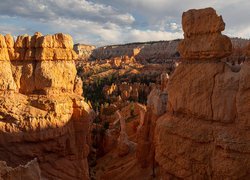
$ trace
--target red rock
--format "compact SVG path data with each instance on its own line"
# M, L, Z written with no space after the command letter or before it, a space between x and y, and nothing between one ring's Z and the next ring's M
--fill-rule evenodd
M40 37L36 43L36 48L60 48L69 49L73 49L73 41L71 36L64 34L60 33L53 35L48 35Z
M7 43L6 45L5 37L2 35L0 35L0 48L7 48Z
M82 86L83 88L83 83L80 77L76 77L74 83L74 90L73 90L75 94L79 94L77 95L82 96L83 94L83 90Z
M221 34L225 27L225 23L223 22L222 17L217 15L215 10L211 8L205 8L207 9L194 10L194 9L183 13L182 18L182 24L185 38L179 43L178 49L181 55L185 59L190 59L188 60L197 59L219 59L227 56L232 53L232 43L228 37Z
M0 178L3 179L10 179L10 180L19 178L20 179L32 180L35 179L39 180L42 179L41 174L41 172L37 161L36 159L29 162L25 165L21 165L15 168L8 167L5 161L0 161Z
M139 126L137 132L137 149L136 156L139 163L142 168L153 167L154 167L155 146L154 139L155 130L156 122L159 117L166 112L166 108L167 96L166 92L160 90L155 88L150 93L148 97L146 112L142 107L140 111L144 114L141 114L142 121Z
M5 37L5 41L7 46L7 48L14 48L14 38L9 34L8 33Z
M30 44L28 42L30 38L27 34L23 35L18 36L14 46L16 48L28 48L28 44Z
M51 93L59 92L57 93L63 92L67 92L72 93L74 89L74 84L76 75L76 71L75 62L73 61L39 61L36 66L35 73L34 71L35 81L35 89L39 91L44 91L42 92L48 93L53 92Z
M120 133L118 140L118 155L122 157L125 156L130 153L133 148L134 145L135 144L128 139L128 136L126 132L126 123L124 117L122 117L120 113L117 111L118 116L119 118L121 130Z
M243 64L241 69L238 73L232 72L231 68L224 62L201 62L209 57L213 57L218 59L227 55L230 49L224 47L229 45L215 46L204 53L200 42L203 42L203 38L208 35L214 37L214 34L219 37L218 32L224 29L220 17L215 16L215 11L208 9L191 10L183 14L183 21L191 18L193 28L187 23L183 23L183 28L186 34L184 40L181 45L181 55L185 58L189 58L194 63L183 63L178 66L168 81L167 90L168 94L167 111L164 115L157 120L155 131L155 158L159 165L162 179L167 179L225 179L248 179L250 176L250 151L249 114L250 116L249 101L250 93L249 89L250 67L248 62ZM190 47L187 47L186 42L190 42L191 47L196 47L196 53L190 52ZM209 35L202 34L210 27L203 24L207 24L215 23L207 33ZM198 18L203 16L208 13L202 20ZM213 21L208 18L215 18Z
M51 42L46 41L45 44L52 43L56 44L57 48L50 48L36 47L35 45L42 37L40 33L37 33L33 36L19 36L13 46L11 36L0 36L0 40L3 46L0 50L1 63L0 80L0 146L0 159L6 162L9 166L14 167L27 163L32 159L37 158L41 169L42 178L53 179L88 179L89 177L87 158L89 152L90 136L90 123L94 117L94 113L87 103L84 102L84 98L79 95L79 88L76 83L76 69L72 54L73 50L71 46L72 38L67 35L59 34L53 36ZM41 59L36 58L37 53L43 52L47 52L52 49L52 54ZM22 177L18 170L17 176ZM26 175L24 179L30 179ZM60 59L60 61L49 61ZM48 58L53 55L53 59Z

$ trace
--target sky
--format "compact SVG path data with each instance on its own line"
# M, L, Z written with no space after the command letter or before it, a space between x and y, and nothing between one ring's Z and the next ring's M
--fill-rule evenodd
M0 0L0 33L5 35L9 33L16 37L17 35L26 34L32 35L38 31L44 34L54 34L60 32L70 34L73 38L75 43L79 43L95 45L99 46L111 44L119 44L133 42L155 41L162 40L171 40L183 37L181 22L181 17L183 12L189 9L196 9L208 7L212 7L217 10L217 14L222 15L226 25L225 35L232 37L250 38L250 20L249 22L250 13L249 9L250 5L250 0Z

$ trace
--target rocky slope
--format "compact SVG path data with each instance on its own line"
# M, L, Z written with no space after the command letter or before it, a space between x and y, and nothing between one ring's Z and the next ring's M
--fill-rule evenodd
M37 158L41 171L42 176L49 179L89 179L87 159L89 148L89 129L90 123L93 118L93 113L89 106L85 103L77 87L80 82L76 77L76 69L74 60L76 55L73 51L73 43L72 39L69 35L59 34L42 36L39 32L32 36L24 35L18 37L16 41L9 35L4 36L0 35L0 61L1 65L0 80L0 159L6 162L9 166L14 167L25 164L31 160Z
M221 34L225 27L222 17L217 15L215 11L211 8L197 10L189 10L183 14L182 22L185 38L180 44L179 51L184 59L183 63L178 66L168 82L167 89L168 93L167 112L161 117L157 121L155 132L155 139L156 147L155 156L160 168L162 179L176 178L187 179L250 179L250 121L249 117L250 113L250 83L250 65L248 61L245 62L238 73L232 72L231 68L225 63L221 61L221 58L226 57L232 52L232 46L229 38Z

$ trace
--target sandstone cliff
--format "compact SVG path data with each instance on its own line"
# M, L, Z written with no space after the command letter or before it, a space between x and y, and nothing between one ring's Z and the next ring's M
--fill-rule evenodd
M25 164L31 160L37 158L41 171L43 177L51 179L89 179L87 159L89 149L88 145L89 141L89 125L93 117L93 112L82 97L77 84L81 83L76 77L76 70L74 60L77 56L73 50L73 43L72 39L69 35L59 34L42 36L39 32L32 36L25 35L18 36L16 41L9 35L4 36L0 35L0 61L1 65L0 80L0 159L6 162L8 166L15 167L21 164Z
M198 10L189 10L183 14L182 24L185 38L180 44L179 48L181 55L184 59L183 63L178 66L168 82L167 89L168 92L167 113L158 119L155 131L156 153L155 160L159 163L161 174L163 179L175 178L188 179L250 179L250 103L250 63L245 61L239 73L232 72L226 63L221 62L221 58L228 56L231 52L231 41L225 36L220 33L224 29L225 25L221 17L220 18L212 8Z
M151 42L139 43L135 43L120 45L106 46L94 49L92 54L92 58L97 59L106 59L123 56L135 57L137 61L138 60L141 61L145 60L149 61L154 60L152 61L161 60L157 63L163 63L163 61L171 59L178 55L177 51L177 47L180 40L175 40L171 41L165 41Z

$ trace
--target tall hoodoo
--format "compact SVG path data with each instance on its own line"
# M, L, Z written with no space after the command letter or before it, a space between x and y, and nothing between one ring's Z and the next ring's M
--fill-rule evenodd
M184 59L188 59L192 60L197 59L212 59L216 58L216 59L225 57L231 54L232 50L232 45L230 40L227 36L220 34L225 28L225 24L223 21L222 16L218 16L215 10L211 8L207 8L205 9L197 10L193 9L183 13L182 18L182 25L184 33L184 40L181 41L178 48L181 55Z
M89 148L89 137L90 123L93 118L93 112L81 96L81 92L75 88L77 84L81 84L80 79L76 77L76 69L74 60L76 56L73 50L73 41L70 35L60 34L42 36L40 32L31 37L27 35L18 36L15 43L10 35L5 36L0 35L0 62L1 66L0 77L0 160L5 161L10 167L16 167L21 164L23 165L35 158L37 158L41 171L42 177L50 179L89 179L87 159Z
M225 36L221 35L221 31L224 30L225 24L212 8L205 8L207 9L191 10L183 13L183 21L184 39L179 46L179 50L184 60L178 67L169 79L167 87L168 94L167 113L160 117L157 121L155 132L155 139L156 145L155 156L156 160L159 164L162 177L166 178L197 179L249 179L250 175L250 106L250 65L247 61L238 73L233 72L224 62L220 62L220 59L227 56L231 53L231 41Z

